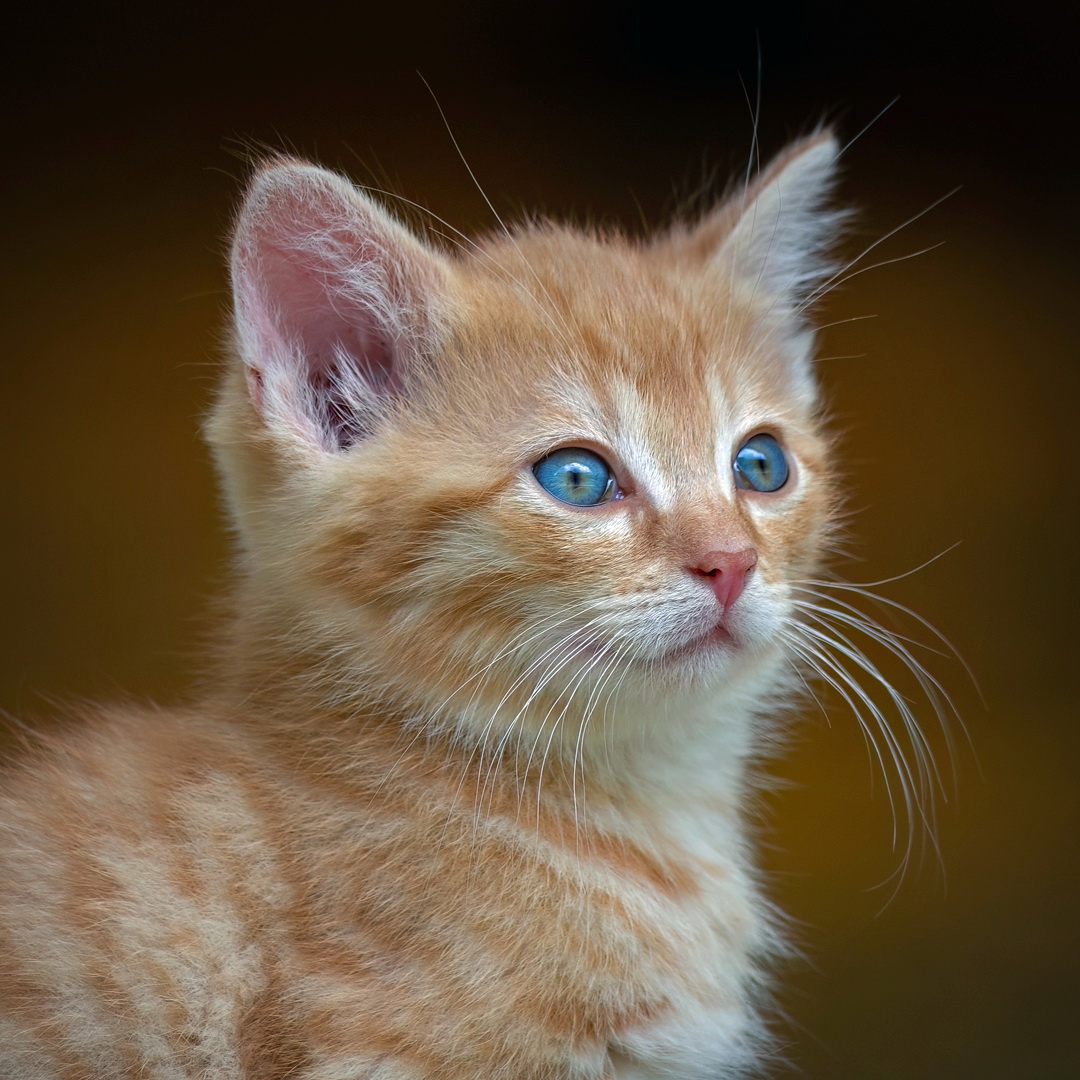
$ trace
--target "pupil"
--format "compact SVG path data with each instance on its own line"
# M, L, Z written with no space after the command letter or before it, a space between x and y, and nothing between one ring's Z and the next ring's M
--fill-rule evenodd
M610 498L613 487L613 480L604 461L592 452L583 448L571 448L554 452L533 466L533 472L542 487L557 498L578 506L593 506Z

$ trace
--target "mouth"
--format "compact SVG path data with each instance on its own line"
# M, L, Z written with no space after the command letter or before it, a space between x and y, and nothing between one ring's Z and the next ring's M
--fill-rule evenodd
M739 651L747 643L740 633L731 629L726 618L722 616L714 624L683 643L653 653L651 657L641 659L649 669L666 668L689 664L699 666L702 661L711 661L725 654L730 656ZM611 650L611 644L604 639L583 633L572 636L574 650L585 662L590 663L600 659Z
M693 659L723 650L737 649L739 642L722 620L709 630L686 643L677 647L665 654L664 663L678 663L689 659Z

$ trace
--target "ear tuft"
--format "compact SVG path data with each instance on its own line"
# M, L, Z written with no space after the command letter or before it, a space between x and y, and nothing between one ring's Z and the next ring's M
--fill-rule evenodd
M231 264L237 348L246 369L251 397L267 424L324 451L342 450L362 438L406 385L409 370L430 347L446 270L444 261L345 179L309 164L291 159L276 159L256 173L240 211L234 235Z

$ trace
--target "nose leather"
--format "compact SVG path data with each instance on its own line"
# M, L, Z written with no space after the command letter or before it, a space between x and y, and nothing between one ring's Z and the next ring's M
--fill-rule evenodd
M751 546L734 551L717 550L708 552L695 564L689 568L692 573L708 580L718 601L725 609L735 602L743 590L747 578L757 562L756 550Z

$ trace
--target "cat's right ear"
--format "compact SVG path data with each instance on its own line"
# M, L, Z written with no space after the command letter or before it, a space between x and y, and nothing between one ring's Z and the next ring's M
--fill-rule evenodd
M256 173L238 216L231 257L236 344L251 399L264 422L279 433L326 453L345 449L362 438L408 381L409 370L429 348L437 331L439 299L445 290L447 263L347 180L304 162L278 158Z

